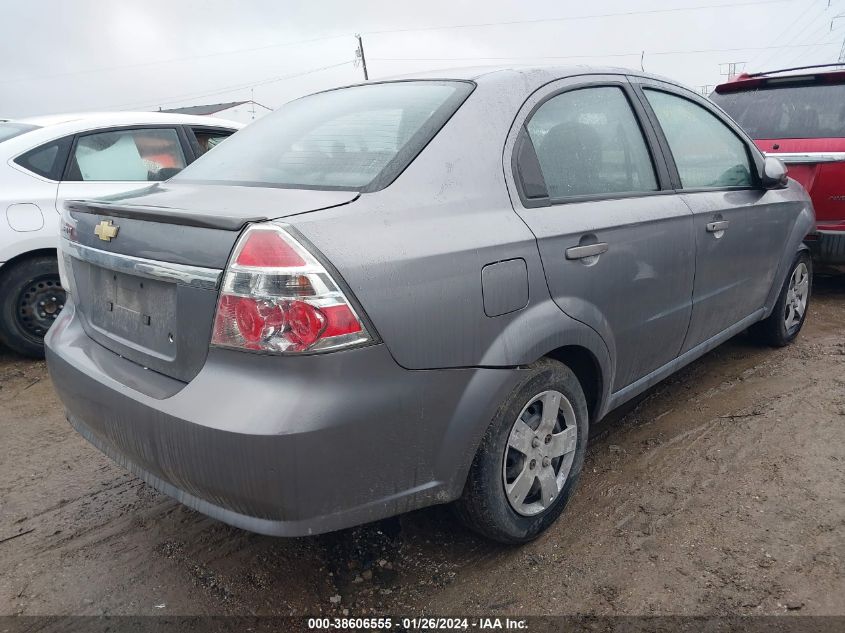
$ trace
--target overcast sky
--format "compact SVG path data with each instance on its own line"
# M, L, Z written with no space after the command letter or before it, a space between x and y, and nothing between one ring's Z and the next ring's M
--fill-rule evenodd
M509 2L502 0L424 0L420 2L328 0L293 2L277 0L0 0L0 116L14 117L81 110L153 109L251 99L274 108L304 93L363 80L361 67L353 65L356 32L362 33L371 80L421 70L485 64L599 64L639 68L642 50L644 70L672 77L694 87L720 82L720 63L745 62L748 70L837 61L845 30L845 18L830 21L845 10L845 0L792 0L556 0Z

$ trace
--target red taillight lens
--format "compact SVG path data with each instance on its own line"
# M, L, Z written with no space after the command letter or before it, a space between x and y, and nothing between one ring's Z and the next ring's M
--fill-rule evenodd
M328 322L325 334L328 336L336 336L354 333L361 331L361 325L354 313L348 306L341 305L324 308L322 311L326 316Z
M224 276L213 332L212 344L225 347L284 353L333 350L369 342L370 337L347 299L327 270L298 242L279 226L268 224L252 226L242 235L235 248L231 263Z
M288 338L296 350L305 350L315 343L326 330L326 317L318 308L302 301L293 301L288 304L286 312L289 318L288 322L290 327Z
M274 231L265 230L255 232L246 242L241 249L235 261L236 265L254 267L300 267L305 265L304 259Z

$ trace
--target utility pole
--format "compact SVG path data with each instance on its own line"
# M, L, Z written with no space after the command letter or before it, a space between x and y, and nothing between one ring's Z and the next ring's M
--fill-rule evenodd
M356 51L356 58L360 59L362 64L363 72L365 81L368 81L368 74L365 55L363 45L362 38L360 34L356 34L355 36L358 42L358 47Z
M746 62L731 62L727 63L720 63L720 75L728 77L728 80L731 80L744 70Z

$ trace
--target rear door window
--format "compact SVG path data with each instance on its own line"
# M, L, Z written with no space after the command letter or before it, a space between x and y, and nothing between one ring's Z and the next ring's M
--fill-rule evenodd
M67 160L69 150L73 137L71 136L42 145L27 152L16 158L14 162L20 166L40 176L53 180L60 180Z
M748 187L753 185L750 157L746 145L722 120L705 108L685 98L658 90L643 89L663 131L670 149L684 189L699 188Z
M585 195L648 192L658 190L658 183L647 145L629 102L621 88L612 86L572 90L553 97L541 105L525 125L536 153L549 196L551 199Z
M198 157L204 154L215 147L221 142L229 137L234 132L227 130L215 130L207 128L190 128L196 140L195 150Z
M845 137L845 84L814 85L773 87L712 95L711 99L725 110L753 139L822 138Z
M73 149L67 180L84 181L161 181L170 178L185 167L186 161L181 142L176 130L167 128L150 128L146 129L116 130L88 134L79 137Z

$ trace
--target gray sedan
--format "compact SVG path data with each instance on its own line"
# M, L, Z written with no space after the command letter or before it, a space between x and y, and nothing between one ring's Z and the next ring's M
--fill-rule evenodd
M156 488L200 511L246 530L291 537L334 530L439 503L452 502L462 521L490 538L514 544L535 538L557 518L572 495L584 462L590 424L729 338L749 328L763 343L780 346L797 337L807 313L812 265L802 240L814 226L812 203L776 158L765 158L738 126L710 102L672 81L618 69L548 68L456 72L347 87L303 97L250 126L170 180L132 194L68 204L63 215L60 264L68 301L46 340L51 375L74 427L91 443Z

